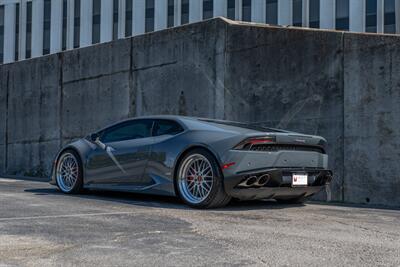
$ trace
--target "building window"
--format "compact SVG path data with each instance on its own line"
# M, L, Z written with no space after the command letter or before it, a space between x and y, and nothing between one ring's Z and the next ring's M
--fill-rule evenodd
M310 0L309 5L310 5L309 14L309 27L312 28L319 28L320 24L320 0Z
M366 22L366 32L377 32L377 0L366 0L366 18L365 16Z
M167 17L168 15L167 22L167 27L173 27L174 25L174 0L168 0L168 10Z
M118 28L119 12L118 13L119 5L119 1L117 0L113 0L113 40L119 39L118 38Z
M43 55L49 54L50 52L50 34L51 14L51 0L45 0L44 3L44 15L43 34Z
M395 0L385 0L384 3L384 32L387 33L395 33L396 31L396 25L395 8Z
M251 21L251 0L243 0L242 5L242 21Z
M4 47L4 6L0 6L0 64L3 63L4 59L3 51Z
M228 0L227 7L227 17L232 20L235 20L235 0Z
M146 0L145 19L145 32L149 32L154 31L154 1L156 0Z
M277 24L278 19L277 17L278 9L278 5L277 0L266 0L266 23L269 24Z
M67 8L68 8L67 4L67 0L63 0L63 12L62 29L62 50L66 50L66 46L67 32Z
M78 48L80 43L80 0L74 0L74 43L74 48Z
M293 0L292 4L293 12L293 26L302 26L302 0Z
M126 4L125 21L125 36L127 37L132 35L132 0L126 0Z
M19 19L20 9L20 5L18 2L16 5L16 19L15 23L16 27L15 42L15 61L19 60L18 59L19 51Z
M336 29L339 30L349 30L349 0L336 0Z
M213 18L213 0L203 0L203 19Z
M93 0L93 4L92 23L93 26L92 31L92 43L95 44L100 42L100 28L101 4L101 0Z
M27 10L26 33L26 59L31 58L31 48L32 30L32 2L27 2Z
M181 24L187 24L189 21L189 0L182 0L181 3Z

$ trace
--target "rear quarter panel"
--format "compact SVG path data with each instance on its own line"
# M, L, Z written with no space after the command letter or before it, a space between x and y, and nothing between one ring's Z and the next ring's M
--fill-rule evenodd
M173 185L174 173L179 164L179 159L183 156L185 152L197 147L201 147L210 151L215 157L220 164L221 162L221 156L242 138L237 136L237 134L227 134L226 132L216 131L189 130L175 136L164 135L164 136L155 137L155 143L152 148L150 158L145 173L161 183L168 184L168 183L173 187L163 188L171 192L174 191Z

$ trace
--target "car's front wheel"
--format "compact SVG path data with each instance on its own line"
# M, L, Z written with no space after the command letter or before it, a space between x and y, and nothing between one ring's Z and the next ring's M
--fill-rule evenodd
M230 201L231 197L226 194L223 185L223 177L221 171L217 162L212 154L206 150L198 148L200 149L195 149L186 154L179 165L177 173L176 186L179 194L183 201L192 207L201 208L213 208L225 206Z
M83 181L82 166L79 155L75 151L71 150L67 150L62 152L58 159L56 166L56 178L57 184L60 190L65 193L78 193L82 191L83 187Z

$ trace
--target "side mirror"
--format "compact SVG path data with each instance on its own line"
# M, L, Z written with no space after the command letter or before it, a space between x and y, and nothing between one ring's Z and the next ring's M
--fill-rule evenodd
M95 143L97 140L98 142L99 134L97 133L92 133L90 136L90 140Z
M107 146L99 140L100 135L97 133L92 133L90 136L90 140L102 149L106 150Z

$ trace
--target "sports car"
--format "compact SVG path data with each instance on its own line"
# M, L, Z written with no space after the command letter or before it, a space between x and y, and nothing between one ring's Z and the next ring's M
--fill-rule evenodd
M62 192L70 194L79 193L84 189L111 190L177 196L191 207L202 208L213 208L225 206L232 198L242 200L265 199L274 199L278 201L295 203L302 202L322 189L332 178L332 173L328 168L327 141L322 137L263 127L256 124L181 116L162 115L131 118L114 124L67 145L60 150L55 158L51 174L51 184L57 185Z

